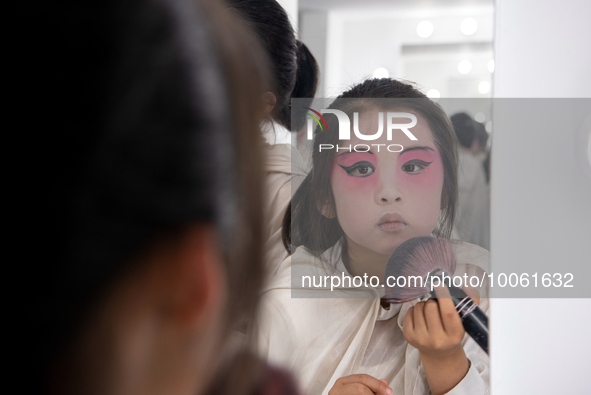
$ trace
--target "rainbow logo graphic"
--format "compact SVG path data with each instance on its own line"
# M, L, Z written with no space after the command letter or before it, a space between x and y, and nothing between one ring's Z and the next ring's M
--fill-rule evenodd
M321 132L322 130L323 132L325 127L327 131L328 129L328 125L325 118L324 118L322 114L315 110L311 108L302 107L312 112L312 113L308 112L307 116L308 115L313 119L314 119L320 128Z

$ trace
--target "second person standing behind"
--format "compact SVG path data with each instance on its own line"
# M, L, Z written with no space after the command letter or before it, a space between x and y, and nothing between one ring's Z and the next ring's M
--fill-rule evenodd
M265 244L264 248L267 267L267 275L271 277L275 274L280 263L288 256L282 242L282 222L292 196L306 175L304 162L299 152L290 144L292 124L298 129L307 113L296 112L296 119L292 119L291 99L295 97L314 97L318 78L318 69L315 59L303 43L296 39L295 33L285 10L274 0L227 0L227 4L233 9L250 25L257 35L268 58L271 71L272 90L265 93L266 107L266 117L261 124L262 133L267 141L267 146L263 149L266 174L265 226L264 230Z

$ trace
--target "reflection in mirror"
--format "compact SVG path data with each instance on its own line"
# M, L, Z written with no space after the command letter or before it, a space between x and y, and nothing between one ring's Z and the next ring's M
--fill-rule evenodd
M491 81L494 65L492 49L493 31L493 0L479 0L468 3L457 0L438 2L437 8L424 1L365 1L361 3L351 0L340 1L328 0L299 0L299 37L309 46L320 65L322 77L318 97L334 97L350 86L377 73L383 77L386 71L389 76L416 82L432 96L451 97L490 97Z
M414 82L429 97L439 102L449 116L464 112L470 119L472 141L459 144L460 162L460 203L456 237L489 248L489 199L488 194L490 135L492 130L491 113L492 81L495 64L493 53L493 0L477 0L473 1L451 0L437 2L402 0L369 0L362 3L352 0L298 0L298 36L310 48L320 67L320 79L316 97L335 97L352 86L368 78L382 78L387 77ZM309 158L309 148L299 144L298 148ZM477 189L477 196L471 195ZM472 191L468 197L466 190Z

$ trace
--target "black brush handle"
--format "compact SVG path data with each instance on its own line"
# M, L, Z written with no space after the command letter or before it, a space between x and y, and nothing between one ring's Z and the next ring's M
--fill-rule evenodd
M488 318L485 314L471 298L461 289L454 286L448 286L451 298L461 319L464 328L466 332L487 354L489 353L488 346ZM434 291L430 295L435 296Z

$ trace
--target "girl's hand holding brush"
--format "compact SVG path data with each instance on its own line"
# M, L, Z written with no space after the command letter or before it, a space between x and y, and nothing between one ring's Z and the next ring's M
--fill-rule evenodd
M436 287L435 292L438 300L431 299L417 304L409 309L403 323L403 330L404 336L409 343L419 350L422 364L432 394L443 394L449 391L461 381L469 370L470 363L465 354L462 344L465 332L460 318L456 310L448 289L444 287ZM476 291L468 290L469 294Z

